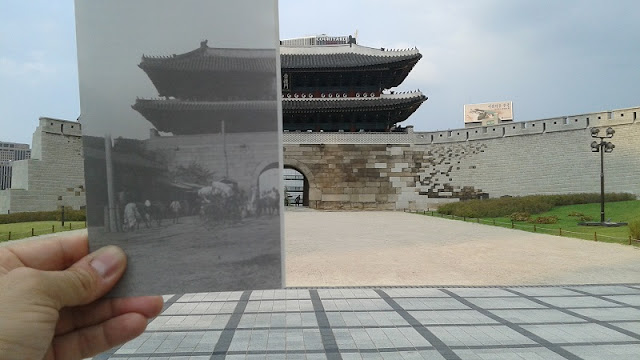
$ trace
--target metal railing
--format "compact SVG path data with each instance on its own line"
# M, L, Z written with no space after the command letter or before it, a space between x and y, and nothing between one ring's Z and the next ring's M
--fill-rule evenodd
M601 233L599 234L595 230L592 235L591 233L569 231L560 227L556 228L550 228L542 226L538 224L524 224L513 221L509 222L497 221L494 219L487 219L467 217L463 217L452 215L446 215L435 211L425 210L409 210L406 209L403 211L407 212L420 214L449 219L460 220L467 222L473 222L477 223L510 228L520 230L534 232L544 232L550 235L555 235L597 241L604 239L610 239L622 243L627 243L630 245L634 243L640 243L640 239L634 239L630 234L628 237L624 237L605 235ZM567 236L569 235L579 235L577 236Z

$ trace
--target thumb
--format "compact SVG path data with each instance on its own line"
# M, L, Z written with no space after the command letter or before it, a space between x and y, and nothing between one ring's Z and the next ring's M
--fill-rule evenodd
M123 250L115 246L106 246L86 256L66 270L43 272L44 278L42 291L48 297L55 302L58 308L82 305L90 303L107 293L117 282L124 273L126 266L126 256Z

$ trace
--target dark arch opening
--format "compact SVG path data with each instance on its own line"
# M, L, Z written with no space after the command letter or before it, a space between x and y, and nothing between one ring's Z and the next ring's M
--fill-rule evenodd
M295 206L295 200L299 195L301 198L301 205L307 207L309 206L309 181L303 172L293 166L285 165L283 173L285 187L289 200L289 204Z

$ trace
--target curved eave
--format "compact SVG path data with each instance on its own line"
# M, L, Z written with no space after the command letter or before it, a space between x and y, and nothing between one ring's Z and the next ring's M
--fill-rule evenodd
M281 68L284 70L294 71L299 70L333 70L342 68L351 70L355 69L374 68L380 67L384 68L399 67L409 63L416 64L423 56L419 53L400 56L381 56L352 54L306 55L308 54L296 55L281 55Z
M137 111L144 117L159 131L171 133L175 135L189 135L213 133L219 133L223 131L222 122L225 121L224 132L277 132L277 101L242 101L198 102L175 100L156 100L138 99L132 108Z
M261 100L251 101L192 101L174 100L152 99L137 99L135 104L131 106L136 111L141 112L148 110L184 111L276 111L277 107L277 101L265 101Z
M308 113L327 112L329 113L338 112L369 111L392 110L398 110L409 109L413 107L417 108L428 98L419 91L408 96L393 96L361 99L362 98L330 99L332 100L316 99L283 99L283 113L291 114L294 113Z
M138 66L148 74L159 71L180 71L203 72L246 72L269 73L275 73L276 67L276 63L275 58L237 58L215 57L198 57L196 58L168 58L154 59L144 58Z

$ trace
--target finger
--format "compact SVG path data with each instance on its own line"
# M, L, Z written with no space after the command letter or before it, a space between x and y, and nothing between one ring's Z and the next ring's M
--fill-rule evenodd
M89 304L105 294L112 288L124 273L126 266L126 255L120 248L113 246L106 246L86 256L65 271L35 271L38 277L37 281L39 286L34 289L52 301L51 306L59 310L65 307L69 307ZM13 273L18 272L26 268L16 269Z
M137 337L144 331L147 325L147 318L140 314L134 313L127 313L106 321L103 323L76 331L60 336L54 337L51 350L54 354L48 354L48 357L58 359L83 359L92 356Z
M95 325L127 313L138 313L149 319L155 317L162 311L163 301L162 297L158 296L150 296L148 297L120 298L116 299L106 299L85 306L62 309L55 333L57 335L62 335L72 331Z
M62 236L56 236L40 240L27 241L16 244L0 246L0 262L6 273L18 267L28 267L40 270L64 270L78 261L88 254L89 250L86 230L72 235L66 234Z

